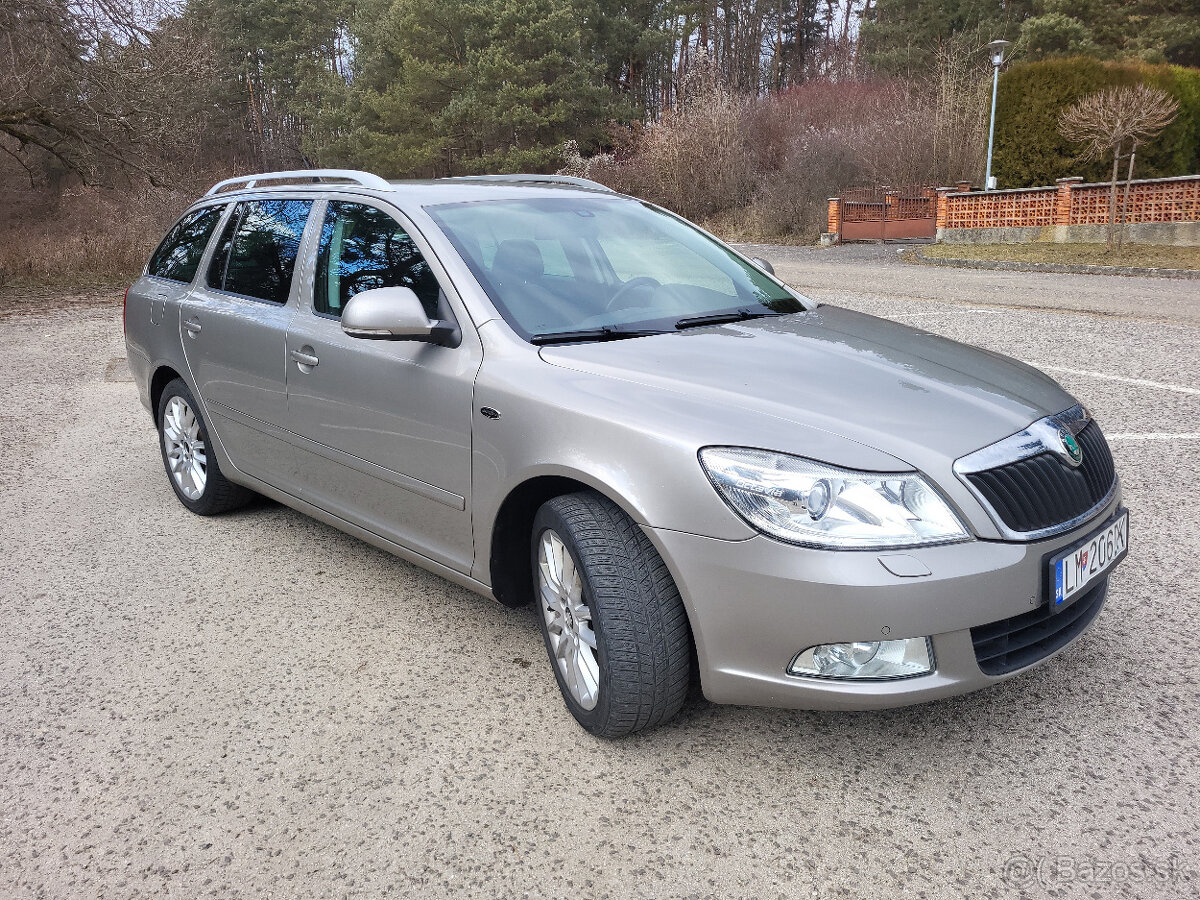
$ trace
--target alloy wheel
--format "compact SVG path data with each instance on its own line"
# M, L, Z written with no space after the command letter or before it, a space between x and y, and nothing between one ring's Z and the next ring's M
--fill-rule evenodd
M170 472L179 490L190 500L197 500L203 495L207 481L207 452L206 443L201 435L200 422L188 403L181 396L175 396L168 401L163 418L163 441Z
M594 709L599 699L599 664L596 635L592 627L592 613L584 598L582 579L569 550L556 532L548 528L541 536L538 555L539 598L556 662L572 698L585 710Z

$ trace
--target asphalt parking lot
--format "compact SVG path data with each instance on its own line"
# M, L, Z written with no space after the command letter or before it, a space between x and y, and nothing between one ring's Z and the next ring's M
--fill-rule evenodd
M856 715L719 707L694 699L672 725L614 743L597 741L576 726L559 699L531 610L508 610L268 501L217 520L193 517L166 485L151 423L124 371L120 307L81 305L0 317L0 898L280 897L784 898L1088 896L1185 897L1200 891L1200 664L1200 566L1193 548L1200 525L1200 295L1196 282L935 269L900 264L890 246L825 251L765 248L783 276L818 299L864 310L1015 356L1046 369L1093 409L1112 442L1131 515L1131 554L1116 573L1106 607L1082 642L1041 669L979 694L906 709Z

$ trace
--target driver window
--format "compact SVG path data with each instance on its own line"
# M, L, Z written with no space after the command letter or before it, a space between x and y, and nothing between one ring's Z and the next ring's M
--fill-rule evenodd
M409 287L416 293L429 317L434 320L439 317L439 285L428 264L411 238L391 216L376 208L352 202L329 201L322 227L314 287L314 309L318 314L339 317L352 296L364 290L397 286Z

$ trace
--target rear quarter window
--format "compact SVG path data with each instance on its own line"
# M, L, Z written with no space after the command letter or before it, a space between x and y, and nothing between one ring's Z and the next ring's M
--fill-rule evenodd
M151 257L147 271L152 276L187 283L192 281L208 243L225 207L221 205L199 209L187 214L172 228Z

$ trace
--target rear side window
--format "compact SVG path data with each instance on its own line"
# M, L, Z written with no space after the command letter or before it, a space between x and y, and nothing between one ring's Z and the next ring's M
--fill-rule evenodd
M287 301L301 238L312 204L312 200L256 200L237 204L220 239L208 272L208 283L211 287L269 302L283 304Z
M401 286L410 288L417 294L429 318L438 318L440 287L427 262L411 238L391 215L376 208L352 202L330 201L322 228L314 289L314 308L316 312L339 317L351 297L365 289Z
M196 210L184 216L170 231L151 257L148 267L148 275L180 282L190 283L193 279L209 240L225 207L215 206Z

